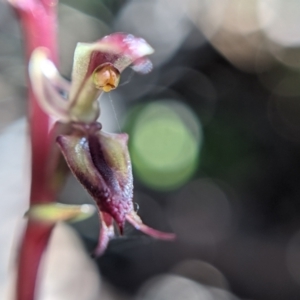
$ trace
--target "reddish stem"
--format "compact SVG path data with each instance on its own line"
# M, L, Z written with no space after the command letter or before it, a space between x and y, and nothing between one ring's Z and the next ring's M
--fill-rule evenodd
M30 81L28 79L29 93L29 114L31 134L32 160L32 172L31 195L30 200L31 204L38 202L48 202L53 200L53 194L47 180L50 174L46 174L48 170L47 163L50 151L53 144L53 137L49 133L49 117L40 107L32 91ZM24 32L26 52L26 62L28 64L32 51L38 47L45 47L49 49L50 59L57 64L57 57L56 26L57 22L56 17L56 6L54 1L44 1L39 2L35 1L30 11L23 10L19 12L22 27Z
M32 221L29 221L22 241L21 250L19 256L18 270L17 279L17 295L16 300L31 300L35 299L35 292L36 288L37 276L42 255L48 243L53 227L46 224L40 223L38 224Z
M29 115L31 136L32 164L30 205L55 201L55 192L50 185L52 175L49 167L50 155L54 139L53 133L49 133L49 116L42 111L33 93L28 79L29 93ZM24 34L26 53L26 63L28 64L32 51L38 47L45 47L49 49L50 58L57 64L57 57L56 26L57 22L56 17L56 0L10 0L18 13ZM53 226L34 222L29 220L21 244L19 258L17 284L17 300L34 300L37 275L42 255L47 245Z

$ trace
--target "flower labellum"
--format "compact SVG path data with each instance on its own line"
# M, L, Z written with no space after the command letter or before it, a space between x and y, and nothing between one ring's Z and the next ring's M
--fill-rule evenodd
M127 144L128 138L127 134L109 134L97 129L90 127L86 133L86 126L82 131L78 130L74 134L67 136L59 136L57 141L66 160L75 177L78 179L95 201L99 209L102 225L99 242L96 252L97 256L104 250L110 237L113 236L113 221L115 221L122 235L124 226L126 220L138 229L145 233L157 238L168 239L174 239L174 234L165 233L157 231L144 225L134 210L132 201L133 195L133 181L130 157L128 151Z

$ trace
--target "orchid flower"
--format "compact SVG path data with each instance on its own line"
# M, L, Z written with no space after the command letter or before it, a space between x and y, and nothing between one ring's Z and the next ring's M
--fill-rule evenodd
M116 88L120 79L120 73L131 64L134 70L140 73L147 73L151 71L152 67L151 61L144 56L151 54L154 51L144 39L135 37L130 34L116 33L107 36L100 40L94 43L78 43L75 50L71 84L61 77L55 66L48 57L48 50L44 48L37 48L32 54L29 67L29 72L34 91L42 108L51 115L60 121L67 123L72 121L77 122L90 123L96 121L100 114L99 104L97 100L103 91L108 92Z
M100 114L100 110L98 98L102 92L109 92L118 86L121 72L127 67L131 65L134 70L141 73L147 73L151 71L152 65L150 61L146 56L152 53L153 49L142 39L129 34L117 33L105 37L93 44L87 44L79 43L75 51L71 84L62 78L52 62L47 58L47 50L43 48L38 48L33 52L30 62L29 72L34 92L42 108L60 122L69 123L72 129L70 135L58 135L57 142L68 165L74 175L93 198L97 205L102 226L95 254L100 255L105 249L110 238L114 236L113 220L115 221L122 235L126 220L132 224L135 228L155 238L168 239L174 239L174 234L161 232L144 225L134 210L132 201L133 195L133 180L131 162L127 146L128 134L112 134L103 132L101 124L96 121Z

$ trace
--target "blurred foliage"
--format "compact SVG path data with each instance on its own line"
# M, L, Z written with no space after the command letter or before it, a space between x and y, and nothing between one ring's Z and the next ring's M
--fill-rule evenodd
M111 24L113 21L114 16L124 4L125 4L126 0L95 0L77 1L67 0L63 0L59 3L62 3L81 11L82 12L96 18L100 19L105 22L109 24Z
M130 144L133 166L138 178L142 180L147 185L155 189L162 190L172 190L184 184L193 174L198 165L199 154L202 144L202 133L196 118L188 109L180 104L173 101L161 100L142 106L138 105L129 116L129 121L126 127L131 137Z

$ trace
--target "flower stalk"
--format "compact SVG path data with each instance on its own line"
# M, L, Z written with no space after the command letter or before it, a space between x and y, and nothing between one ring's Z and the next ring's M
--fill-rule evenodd
M54 137L49 131L50 121L50 116L39 106L28 76L27 80L28 84L29 120L31 143L31 176L30 205L41 203L47 203L55 201L55 192L49 183L52 181L50 179L53 174L49 173L49 160ZM54 63L57 63L58 59L56 36L57 17L55 0L11 0L10 2L17 14L19 18L24 37L25 56L26 64L28 64L32 53L37 47L44 47L48 49L49 56ZM29 219L20 246L20 251L18 259L18 268L16 288L16 300L33 300L34 298L38 271L42 255L48 243L54 225L50 223L42 223Z

